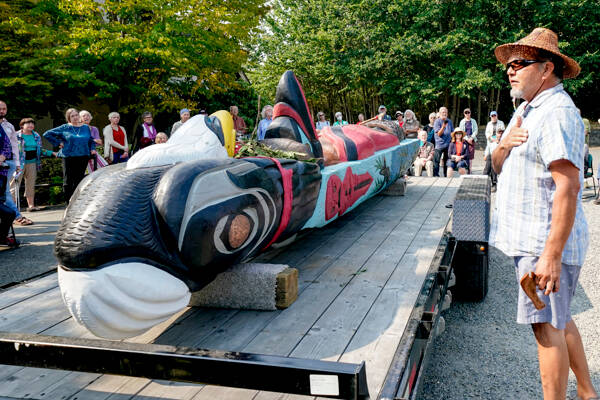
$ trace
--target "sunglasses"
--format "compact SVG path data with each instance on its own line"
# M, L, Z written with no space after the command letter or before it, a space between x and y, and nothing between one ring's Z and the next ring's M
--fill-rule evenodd
M515 60L506 64L506 71L508 71L511 67L515 72L532 64L542 62L538 60Z
M472 113L469 111L465 111L464 114L467 115Z

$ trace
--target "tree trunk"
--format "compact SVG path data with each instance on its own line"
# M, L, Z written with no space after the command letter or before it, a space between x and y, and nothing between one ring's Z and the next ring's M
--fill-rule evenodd
M497 110L499 108L500 96L501 89L499 88L497 91L496 96L495 109Z
M444 102L442 106L447 107L449 107L449 99L450 101L449 94L449 90L447 89L445 89L444 98ZM439 111L439 108L438 109Z
M366 88L364 84L361 84L362 94L362 112L365 116L365 119L367 119L368 112L367 93Z
M481 115L481 90L478 90L477 110L477 116L476 120L479 127L481 120L482 122Z
M452 123L456 124L456 117L457 99L458 95L453 95L452 108L452 110L450 114L450 119L454 122Z

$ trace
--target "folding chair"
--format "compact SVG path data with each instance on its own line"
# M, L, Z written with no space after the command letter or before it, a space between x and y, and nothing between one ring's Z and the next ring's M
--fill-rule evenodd
M582 198L589 198L593 197L596 198L597 196L596 178L594 177L593 166L593 158L591 154L587 154L589 155L585 161L584 176L584 180L587 180L588 178L592 178L594 193L593 195L582 196Z

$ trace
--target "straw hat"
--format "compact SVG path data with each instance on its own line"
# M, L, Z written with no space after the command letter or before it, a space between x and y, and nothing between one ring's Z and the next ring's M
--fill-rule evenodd
M580 73L580 66L575 60L561 53L558 47L558 36L552 31L545 28L535 28L529 35L515 43L511 43L498 46L494 52L496 57L502 64L506 64L511 56L516 53L525 54L534 49L544 50L556 56L561 58L564 62L563 79L575 78Z
M457 129L456 127L452 133L451 131L451 140L454 141L455 141L455 137L456 133L461 133L463 138L463 140L466 135L466 132L461 129L457 127Z

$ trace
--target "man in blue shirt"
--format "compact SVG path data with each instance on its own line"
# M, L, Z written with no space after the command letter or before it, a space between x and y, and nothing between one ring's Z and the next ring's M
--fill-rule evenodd
M435 145L434 165L433 169L434 176L439 177L439 170L441 157L444 155L444 163L448 161L448 150L451 139L451 133L454 129L453 123L448 117L448 109L442 106L439 110L439 118L435 120L433 129L434 133ZM442 172L445 178L446 174L446 169L442 164Z

